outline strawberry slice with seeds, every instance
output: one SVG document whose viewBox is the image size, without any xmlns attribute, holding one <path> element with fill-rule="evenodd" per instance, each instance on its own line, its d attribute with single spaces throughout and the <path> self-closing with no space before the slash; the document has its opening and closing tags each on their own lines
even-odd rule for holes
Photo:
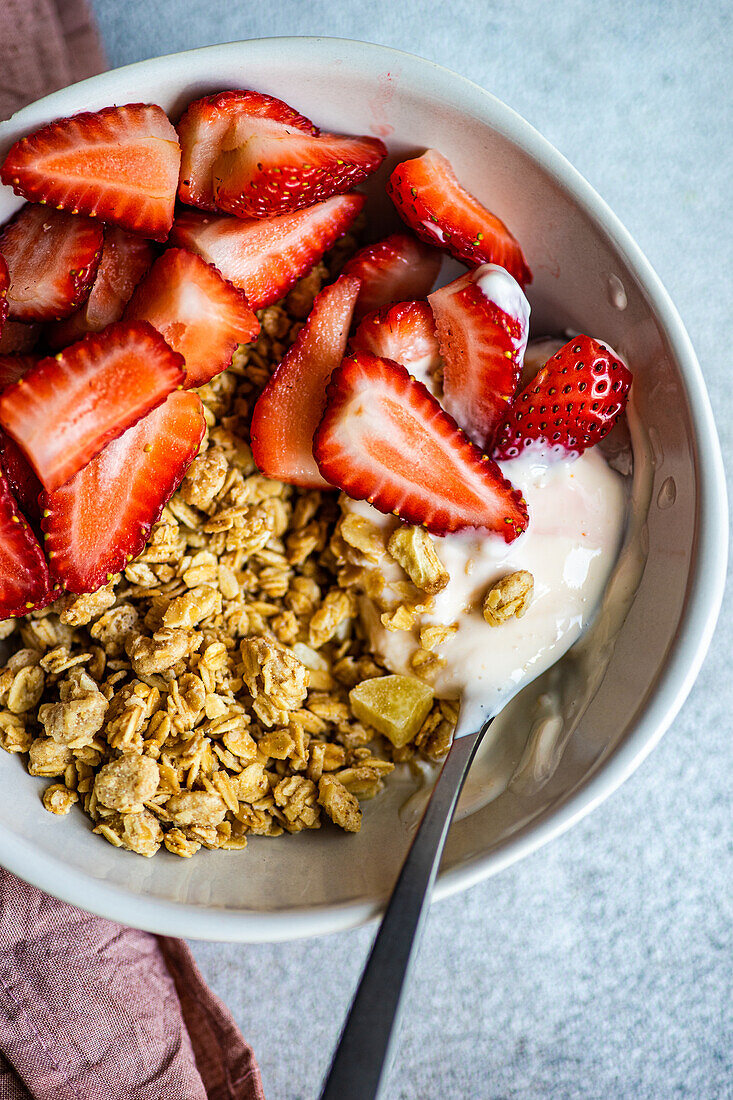
<svg viewBox="0 0 733 1100">
<path fill-rule="evenodd" d="M 519 244 L 504 223 L 461 186 L 449 161 L 435 150 L 431 149 L 420 157 L 397 164 L 390 177 L 387 190 L 401 217 L 420 238 L 447 251 L 456 258 L 472 266 L 490 262 L 504 266 L 522 286 L 530 283 L 532 276 Z"/>
<path fill-rule="evenodd" d="M 152 263 L 154 256 L 152 243 L 144 238 L 124 231 L 115 226 L 107 225 L 104 230 L 104 239 L 101 257 L 89 296 L 83 306 L 64 320 L 49 326 L 46 330 L 46 337 L 51 348 L 65 347 L 79 339 L 89 332 L 99 332 L 109 324 L 120 320 L 133 291 Z"/>
<path fill-rule="evenodd" d="M 89 335 L 54 358 L 43 359 L 28 374 L 4 390 L 0 397 L 0 424 L 20 445 L 47 491 L 58 488 L 88 462 L 108 443 L 162 402 L 172 390 L 182 385 L 185 377 L 182 357 L 170 349 L 158 332 L 146 322 L 120 323 L 107 327 L 103 333 Z"/>
<path fill-rule="evenodd" d="M 0 249 L 8 266 L 10 281 L 7 296 L 10 318 L 23 322 L 49 321 L 69 316 L 88 296 L 97 271 L 102 249 L 103 235 L 102 226 L 89 219 L 50 209 L 44 205 L 27 203 L 0 231 Z"/>
<path fill-rule="evenodd" d="M 632 373 L 606 346 L 585 335 L 578 335 L 568 342 L 551 358 L 513 402 L 506 421 L 499 431 L 494 457 L 501 460 L 517 457 L 528 447 L 540 447 L 564 457 L 579 454 L 602 439 L 612 428 L 625 408 L 632 379 Z"/>
<path fill-rule="evenodd" d="M 313 457 L 312 446 L 313 436 L 324 410 L 326 385 L 332 372 L 343 359 L 354 307 L 360 288 L 359 279 L 343 274 L 335 283 L 323 289 L 316 297 L 306 323 L 265 387 L 256 404 L 251 422 L 251 441 L 253 456 L 260 470 L 268 477 L 310 488 L 332 488 L 321 475 Z"/>
<path fill-rule="evenodd" d="M 222 277 L 217 270 L 194 253 L 172 247 L 160 256 L 135 292 L 125 312 L 125 320 L 147 320 L 160 332 L 171 348 L 183 356 L 186 366 L 186 389 L 200 386 L 228 367 L 237 346 L 255 339 L 259 331 L 259 322 L 251 309 L 243 292 Z"/>
<path fill-rule="evenodd" d="M 212 179 L 212 166 L 223 151 L 241 146 L 249 139 L 273 129 L 286 134 L 298 132 L 317 137 L 319 130 L 309 120 L 276 98 L 249 90 L 233 90 L 219 93 L 191 102 L 177 125 L 182 154 L 178 195 L 183 203 L 212 211 L 216 209 Z"/>
<path fill-rule="evenodd" d="M 202 441 L 205 429 L 203 406 L 197 394 L 179 391 L 171 394 L 164 403 L 111 443 L 62 487 L 42 496 L 43 517 L 42 524 L 51 573 L 64 589 L 77 593 L 95 591 L 141 552 L 163 508 L 182 480 Z"/>
<path fill-rule="evenodd" d="M 504 268 L 488 263 L 430 295 L 441 353 L 444 361 L 444 406 L 477 445 L 485 449 L 492 443 L 498 427 L 506 418 L 508 407 L 518 388 L 528 338 L 530 307 L 520 286 Z"/>
<path fill-rule="evenodd" d="M 8 386 L 17 381 L 29 372 L 39 362 L 39 356 L 28 354 L 0 354 L 0 392 Z"/>
<path fill-rule="evenodd" d="M 40 518 L 39 497 L 43 487 L 21 449 L 15 441 L 0 429 L 0 467 L 4 473 L 14 497 L 25 515 L 36 524 Z"/>
<path fill-rule="evenodd" d="M 47 605 L 53 597 L 48 568 L 41 546 L 20 512 L 6 479 L 0 470 L 0 619 L 27 614 L 30 610 Z"/>
<path fill-rule="evenodd" d="M 108 107 L 93 113 L 82 113 L 50 123 L 14 144 L 10 149 L 0 170 L 0 179 L 19 195 L 76 214 L 95 216 L 135 233 L 164 241 L 171 227 L 180 165 L 180 149 L 176 132 L 163 110 L 157 105 L 140 103 Z"/>
<path fill-rule="evenodd" d="M 356 499 L 366 499 L 383 513 L 393 513 L 410 523 L 424 525 L 430 532 L 440 535 L 469 528 L 486 528 L 511 542 L 525 530 L 528 520 L 527 507 L 520 493 L 504 478 L 498 466 L 470 442 L 423 384 L 412 378 L 402 365 L 361 352 L 346 358 L 334 372 L 328 387 L 326 410 L 314 437 L 313 452 L 323 477 Z"/>
<path fill-rule="evenodd" d="M 429 385 L 433 375 L 441 362 L 440 353 L 433 314 L 429 304 L 423 301 L 399 303 L 391 307 L 386 307 L 366 316 L 359 325 L 351 341 L 351 348 L 355 351 L 366 351 L 377 357 L 390 359 L 403 365 L 410 374 Z"/>
<path fill-rule="evenodd" d="M 242 115 L 224 141 L 224 146 L 212 167 L 212 181 L 215 203 L 219 209 L 243 218 L 253 217 L 264 218 L 290 213 L 354 189 L 381 165 L 387 151 L 384 143 L 376 138 L 312 132 L 312 124 L 300 125 L 292 123 L 293 110 L 281 101 L 249 92 L 247 102 L 239 104 Z"/>
<path fill-rule="evenodd" d="M 40 333 L 40 324 L 28 324 L 7 320 L 0 333 L 0 354 L 26 353 L 32 351 L 38 341 Z"/>
<path fill-rule="evenodd" d="M 242 219 L 224 215 L 219 216 L 184 210 L 176 219 L 168 242 L 196 253 L 219 270 L 225 278 L 244 291 L 252 309 L 259 309 L 281 299 L 293 286 L 349 228 L 365 204 L 365 195 L 350 194 L 331 198 L 312 207 L 270 219 Z"/>
<path fill-rule="evenodd" d="M 411 234 L 396 233 L 358 251 L 344 266 L 343 273 L 352 274 L 360 278 L 362 285 L 355 312 L 356 321 L 361 320 L 366 314 L 392 303 L 424 298 L 432 288 L 441 266 L 442 257 L 440 252 L 428 246 Z"/>
</svg>

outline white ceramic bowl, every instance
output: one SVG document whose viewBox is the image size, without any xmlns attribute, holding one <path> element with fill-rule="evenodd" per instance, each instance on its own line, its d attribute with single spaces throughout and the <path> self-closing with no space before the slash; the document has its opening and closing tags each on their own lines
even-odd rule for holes
<svg viewBox="0 0 733 1100">
<path fill-rule="evenodd" d="M 0 156 L 15 139 L 55 117 L 130 101 L 156 101 L 175 118 L 190 99 L 225 88 L 251 87 L 284 98 L 325 128 L 376 134 L 388 141 L 391 163 L 430 145 L 447 154 L 464 184 L 511 225 L 536 276 L 530 290 L 534 334 L 583 328 L 611 343 L 633 366 L 635 405 L 653 447 L 653 482 L 648 521 L 638 534 L 638 552 L 649 553 L 642 580 L 601 683 L 582 715 L 549 782 L 522 794 L 510 790 L 488 805 L 475 798 L 452 828 L 437 886 L 438 897 L 460 890 L 503 868 L 569 827 L 624 781 L 659 740 L 689 692 L 711 638 L 722 594 L 727 546 L 725 482 L 716 432 L 700 369 L 682 323 L 659 280 L 623 226 L 581 176 L 527 123 L 481 88 L 425 60 L 374 45 L 332 39 L 278 38 L 221 45 L 146 61 L 92 78 L 30 105 L 0 127 Z M 150 862 L 106 845 L 79 812 L 60 820 L 42 810 L 42 782 L 27 775 L 18 759 L 1 753 L 0 862 L 27 880 L 74 904 L 132 925 L 198 938 L 256 941 L 289 939 L 353 926 L 376 915 L 391 887 L 411 834 L 397 812 L 406 792 L 398 780 L 366 807 L 361 834 L 350 838 L 331 828 L 273 841 L 254 837 L 243 853 L 202 852 L 189 862 L 161 852 Z M 386 229 L 395 223 L 394 211 L 383 193 L 384 169 L 372 187 L 371 218 Z M 0 221 L 4 221 L 20 202 L 7 188 L 0 189 Z M 523 694 L 532 701 L 540 689 L 532 684 Z M 520 750 L 527 731 L 514 729 Z"/>
</svg>

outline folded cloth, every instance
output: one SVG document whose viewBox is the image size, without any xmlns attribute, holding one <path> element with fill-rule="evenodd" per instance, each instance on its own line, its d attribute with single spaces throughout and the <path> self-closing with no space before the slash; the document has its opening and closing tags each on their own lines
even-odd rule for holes
<svg viewBox="0 0 733 1100">
<path fill-rule="evenodd" d="M 0 868 L 0 1100 L 265 1100 L 257 1063 L 224 1005 L 206 986 L 186 945 L 177 939 L 156 936 L 95 917 L 52 898 Z M 26 103 L 103 69 L 106 62 L 85 0 L 0 0 L 0 118 L 6 118 Z"/>
</svg>

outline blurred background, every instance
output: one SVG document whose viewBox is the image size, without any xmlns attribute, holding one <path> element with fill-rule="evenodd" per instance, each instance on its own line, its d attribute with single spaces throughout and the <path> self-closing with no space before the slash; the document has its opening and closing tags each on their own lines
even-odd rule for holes
<svg viewBox="0 0 733 1100">
<path fill-rule="evenodd" d="M 731 828 L 731 601 L 727 601 L 712 651 L 684 710 L 660 746 L 625 786 L 570 833 L 496 878 L 433 907 L 412 983 L 388 1100 L 515 1098 L 719 1098 L 733 1095 Z M 340 0 L 277 0 L 268 4 L 230 0 L 91 0 L 111 66 L 212 43 L 273 35 L 325 35 L 364 39 L 420 54 L 475 80 L 527 118 L 585 175 L 629 228 L 667 286 L 690 332 L 707 378 L 726 455 L 731 458 L 733 405 L 730 388 L 732 147 L 731 4 L 725 0 L 646 2 L 627 0 L 402 1 L 394 4 Z M 316 1095 L 374 932 L 368 929 L 280 946 L 192 945 L 207 980 L 227 1002 L 260 1061 L 267 1100 L 309 1100 Z"/>
</svg>

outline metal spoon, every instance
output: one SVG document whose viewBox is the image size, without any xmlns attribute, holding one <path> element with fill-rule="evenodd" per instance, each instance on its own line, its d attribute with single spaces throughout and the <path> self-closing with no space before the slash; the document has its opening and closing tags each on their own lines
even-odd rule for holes
<svg viewBox="0 0 733 1100">
<path fill-rule="evenodd" d="M 455 737 L 433 789 L 392 893 L 344 1026 L 320 1100 L 376 1100 L 387 1075 L 405 981 L 420 938 L 440 860 L 458 798 L 474 755 L 492 719 L 488 719 L 479 731 Z"/>
</svg>

